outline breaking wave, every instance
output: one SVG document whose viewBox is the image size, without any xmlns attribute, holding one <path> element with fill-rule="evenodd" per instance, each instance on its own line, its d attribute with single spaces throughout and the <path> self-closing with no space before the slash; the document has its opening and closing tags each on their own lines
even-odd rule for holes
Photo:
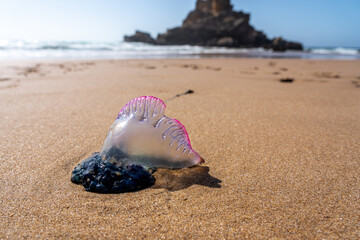
<svg viewBox="0 0 360 240">
<path fill-rule="evenodd" d="M 264 58 L 292 58 L 315 59 L 360 59 L 360 54 L 358 49 L 354 48 L 310 48 L 304 51 L 297 51 L 275 52 L 261 48 L 243 49 L 238 49 L 218 47 L 207 47 L 183 45 L 181 46 L 158 46 L 140 43 L 129 43 L 120 41 L 108 42 L 72 41 L 28 41 L 18 40 L 12 41 L 4 40 L 0 40 L 0 60 L 23 59 L 121 59 L 144 58 L 190 58 L 213 57 L 241 57 Z"/>
</svg>

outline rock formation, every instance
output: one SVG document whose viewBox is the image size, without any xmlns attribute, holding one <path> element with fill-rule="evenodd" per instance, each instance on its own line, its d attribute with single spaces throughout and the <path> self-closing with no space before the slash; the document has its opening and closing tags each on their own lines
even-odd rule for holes
<svg viewBox="0 0 360 240">
<path fill-rule="evenodd" d="M 130 36 L 125 36 L 124 38 L 125 42 L 141 42 L 146 43 L 155 44 L 155 40 L 153 39 L 149 33 L 144 32 L 140 31 L 136 31 L 134 35 Z"/>
<path fill-rule="evenodd" d="M 211 12 L 215 14 L 222 11 L 231 11 L 232 9 L 232 5 L 231 5 L 229 0 L 198 0 L 196 4 L 196 10 L 199 10 L 205 12 Z"/>
<path fill-rule="evenodd" d="M 189 45 L 214 46 L 244 48 L 262 47 L 276 51 L 284 51 L 289 49 L 296 50 L 302 50 L 302 45 L 299 43 L 286 41 L 280 37 L 272 40 L 268 39 L 266 35 L 260 31 L 255 30 L 249 23 L 250 15 L 241 11 L 239 12 L 233 11 L 233 8 L 229 0 L 197 0 L 195 10 L 191 11 L 183 22 L 182 26 L 167 30 L 165 34 L 159 34 L 156 40 L 147 35 L 140 38 L 138 32 L 132 37 L 125 36 L 125 41 L 137 41 L 162 45 Z M 146 41 L 141 41 L 141 39 L 146 39 Z"/>
</svg>

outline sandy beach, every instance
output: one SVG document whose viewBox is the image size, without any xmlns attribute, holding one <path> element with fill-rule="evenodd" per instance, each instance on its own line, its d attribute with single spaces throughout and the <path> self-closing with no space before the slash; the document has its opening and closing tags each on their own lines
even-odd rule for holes
<svg viewBox="0 0 360 240">
<path fill-rule="evenodd" d="M 157 60 L 48 61 L 0 62 L 0 205 L 0 238 L 80 239 L 158 239 L 162 238 L 239 239 L 247 238 L 322 239 L 360 239 L 360 61 L 268 59 L 163 59 Z M 193 147 L 206 161 L 203 165 L 181 170 L 159 170 L 154 174 L 157 180 L 153 187 L 137 192 L 118 194 L 98 194 L 85 191 L 83 187 L 70 182 L 71 172 L 76 165 L 92 153 L 100 150 L 108 130 L 122 107 L 131 99 L 147 95 L 155 96 L 167 102 L 166 115 L 180 120 L 186 127 Z M 167 100 L 190 89 L 193 94 Z M 294 82 L 279 82 L 290 77 Z"/>
</svg>

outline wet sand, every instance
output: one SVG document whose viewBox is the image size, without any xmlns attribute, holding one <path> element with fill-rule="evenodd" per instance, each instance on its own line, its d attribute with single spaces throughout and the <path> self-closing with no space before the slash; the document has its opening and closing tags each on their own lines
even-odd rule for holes
<svg viewBox="0 0 360 240">
<path fill-rule="evenodd" d="M 144 238 L 155 239 L 164 238 L 281 238 L 291 239 L 306 238 L 328 239 L 337 238 L 360 238 L 360 61 L 337 61 L 269 59 L 217 59 L 177 60 L 66 61 L 22 62 L 0 62 L 0 200 L 1 204 L 0 223 L 0 238 L 67 238 L 97 239 Z M 156 183 L 152 188 L 132 193 L 104 195 L 86 192 L 83 187 L 70 182 L 71 171 L 80 161 L 101 148 L 104 138 L 122 106 L 132 99 L 144 95 L 153 95 L 167 101 L 166 115 L 178 119 L 186 126 L 192 145 L 206 161 L 202 166 L 179 170 L 160 170 L 155 173 Z M 195 93 L 172 98 L 190 89 Z"/>
</svg>

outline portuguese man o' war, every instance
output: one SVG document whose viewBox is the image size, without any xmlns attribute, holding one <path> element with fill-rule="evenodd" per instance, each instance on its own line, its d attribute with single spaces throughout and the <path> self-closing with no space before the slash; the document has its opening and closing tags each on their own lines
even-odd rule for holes
<svg viewBox="0 0 360 240">
<path fill-rule="evenodd" d="M 155 97 L 148 96 L 136 98 L 132 100 L 123 107 L 114 123 L 111 127 L 100 154 L 105 159 L 113 157 L 118 158 L 150 167 L 177 168 L 189 167 L 201 163 L 203 160 L 196 151 L 192 149 L 186 129 L 179 121 L 165 116 L 164 113 L 166 107 L 163 101 Z"/>
<path fill-rule="evenodd" d="M 71 180 L 72 182 L 83 185 L 87 191 L 91 191 L 104 193 L 133 191 L 148 187 L 154 184 L 155 178 L 149 173 L 159 167 L 172 169 L 189 167 L 205 162 L 202 158 L 191 146 L 188 134 L 185 128 L 178 120 L 170 118 L 164 115 L 166 106 L 162 100 L 151 96 L 142 96 L 134 99 L 127 103 L 120 111 L 115 121 L 112 125 L 106 138 L 100 153 L 95 153 L 81 163 L 73 170 Z"/>
</svg>

